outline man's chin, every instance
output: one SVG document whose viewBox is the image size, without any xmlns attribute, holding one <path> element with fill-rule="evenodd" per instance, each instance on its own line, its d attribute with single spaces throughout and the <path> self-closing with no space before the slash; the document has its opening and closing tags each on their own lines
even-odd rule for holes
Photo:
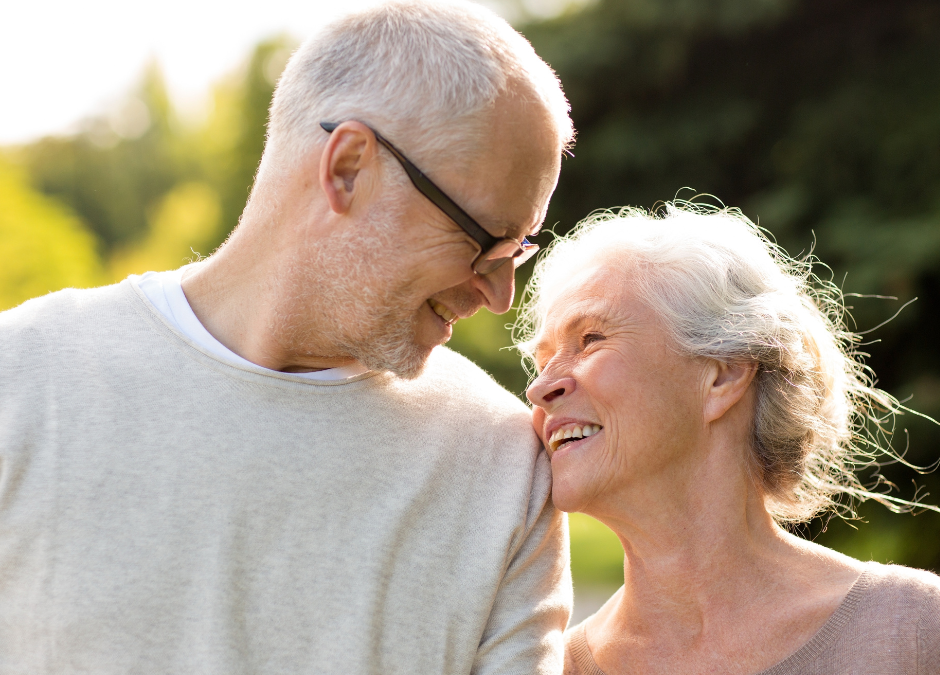
<svg viewBox="0 0 940 675">
<path fill-rule="evenodd" d="M 389 372 L 400 378 L 409 380 L 417 378 L 424 370 L 433 347 L 429 348 L 411 344 L 406 344 L 382 353 L 374 353 L 362 354 L 358 359 L 361 363 L 372 371 L 383 372 Z"/>
<path fill-rule="evenodd" d="M 381 372 L 389 372 L 403 379 L 413 379 L 420 376 L 432 351 L 445 338 L 450 336 L 450 330 L 446 336 L 439 332 L 430 334 L 421 322 L 412 317 L 406 318 L 406 314 L 391 307 L 386 313 L 370 317 L 372 323 L 360 338 L 350 342 L 347 352 L 372 371 Z"/>
</svg>

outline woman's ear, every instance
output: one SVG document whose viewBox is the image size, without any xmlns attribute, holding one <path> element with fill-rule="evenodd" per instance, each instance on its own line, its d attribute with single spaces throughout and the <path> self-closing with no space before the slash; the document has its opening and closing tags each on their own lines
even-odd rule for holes
<svg viewBox="0 0 940 675">
<path fill-rule="evenodd" d="M 726 363 L 718 361 L 711 361 L 707 372 L 706 387 L 704 403 L 704 421 L 708 423 L 716 421 L 728 412 L 744 395 L 755 377 L 758 365 L 754 362 L 740 362 Z"/>
<path fill-rule="evenodd" d="M 357 189 L 362 190 L 361 172 L 376 157 L 377 145 L 374 134 L 363 124 L 353 121 L 341 123 L 332 133 L 321 154 L 319 170 L 319 181 L 331 210 L 338 214 L 347 213 L 350 209 Z"/>
</svg>

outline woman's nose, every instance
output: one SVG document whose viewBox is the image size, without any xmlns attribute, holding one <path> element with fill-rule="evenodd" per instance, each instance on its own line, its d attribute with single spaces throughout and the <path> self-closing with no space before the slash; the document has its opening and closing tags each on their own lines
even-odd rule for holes
<svg viewBox="0 0 940 675">
<path fill-rule="evenodd" d="M 559 378 L 555 377 L 546 377 L 543 373 L 527 389 L 526 396 L 533 405 L 546 409 L 552 407 L 553 402 L 558 402 L 563 396 L 571 394 L 575 388 L 575 380 L 570 377 Z"/>
</svg>

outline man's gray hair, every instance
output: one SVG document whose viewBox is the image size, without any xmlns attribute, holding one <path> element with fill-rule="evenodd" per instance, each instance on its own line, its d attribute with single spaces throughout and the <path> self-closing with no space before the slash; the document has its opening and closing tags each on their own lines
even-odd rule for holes
<svg viewBox="0 0 940 675">
<path fill-rule="evenodd" d="M 467 159 L 477 152 L 491 122 L 485 114 L 502 94 L 521 96 L 534 105 L 542 105 L 555 123 L 560 145 L 567 147 L 573 136 L 569 107 L 555 74 L 519 33 L 492 11 L 467 1 L 395 0 L 338 19 L 306 42 L 292 56 L 276 88 L 271 108 L 265 161 L 286 169 L 327 136 L 318 123 L 357 120 L 376 128 L 420 166 Z"/>
<path fill-rule="evenodd" d="M 854 500 L 873 498 L 896 510 L 906 510 L 914 504 L 863 488 L 853 470 L 886 458 L 902 461 L 890 447 L 892 417 L 904 408 L 890 395 L 874 387 L 874 374 L 864 366 L 857 348 L 861 337 L 845 328 L 843 296 L 838 287 L 811 274 L 812 259 L 794 260 L 737 210 L 668 203 L 660 217 L 635 208 L 588 217 L 569 236 L 557 239 L 538 263 L 525 295 L 515 333 L 517 343 L 528 358 L 551 305 L 576 271 L 597 262 L 623 269 L 623 281 L 658 316 L 680 353 L 727 362 L 754 362 L 758 368 L 755 382 L 757 398 L 749 469 L 763 489 L 768 509 L 778 522 L 801 522 L 833 506 L 850 514 Z"/>
</svg>

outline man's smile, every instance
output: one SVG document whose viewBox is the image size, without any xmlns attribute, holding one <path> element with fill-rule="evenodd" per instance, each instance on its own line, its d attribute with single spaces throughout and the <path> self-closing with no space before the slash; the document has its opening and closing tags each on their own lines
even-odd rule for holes
<svg viewBox="0 0 940 675">
<path fill-rule="evenodd" d="M 445 324 L 453 326 L 460 317 L 442 304 L 433 299 L 428 299 L 428 303 L 433 311 L 444 320 Z"/>
</svg>

